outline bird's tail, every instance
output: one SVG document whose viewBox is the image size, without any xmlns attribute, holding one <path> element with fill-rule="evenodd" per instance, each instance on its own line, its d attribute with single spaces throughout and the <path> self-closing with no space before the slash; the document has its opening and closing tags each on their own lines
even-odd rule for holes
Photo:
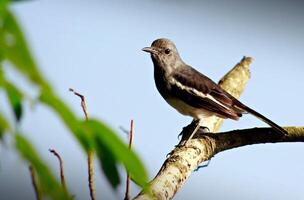
<svg viewBox="0 0 304 200">
<path fill-rule="evenodd" d="M 275 123 L 261 114 L 254 110 L 244 105 L 242 105 L 243 108 L 242 109 L 250 114 L 251 114 L 258 118 L 269 125 L 270 126 L 279 133 L 286 135 L 288 135 L 288 132 L 285 130 L 280 126 Z"/>
</svg>

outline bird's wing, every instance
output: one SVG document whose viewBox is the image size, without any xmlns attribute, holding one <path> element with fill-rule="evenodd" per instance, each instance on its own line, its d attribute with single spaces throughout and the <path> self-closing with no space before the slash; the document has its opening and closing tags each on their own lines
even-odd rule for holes
<svg viewBox="0 0 304 200">
<path fill-rule="evenodd" d="M 237 119 L 241 116 L 241 112 L 234 108 L 234 104 L 239 102 L 229 94 L 222 89 L 215 83 L 210 79 L 196 70 L 190 67 L 177 70 L 171 75 L 171 81 L 170 79 L 172 95 L 182 100 L 186 103 L 193 107 L 198 108 L 202 108 L 209 111 L 213 112 L 223 117 L 228 118 Z"/>
<path fill-rule="evenodd" d="M 189 66 L 189 67 L 175 71 L 171 78 L 172 95 L 182 100 L 193 107 L 199 108 L 203 108 L 210 111 L 214 112 L 223 117 L 234 119 L 238 119 L 244 112 L 250 113 L 263 121 L 268 124 L 278 132 L 287 135 L 289 134 L 281 127 L 272 121 L 256 111 L 246 106 L 236 99 L 231 95 L 221 88 L 215 83 L 210 79 L 194 69 Z"/>
</svg>

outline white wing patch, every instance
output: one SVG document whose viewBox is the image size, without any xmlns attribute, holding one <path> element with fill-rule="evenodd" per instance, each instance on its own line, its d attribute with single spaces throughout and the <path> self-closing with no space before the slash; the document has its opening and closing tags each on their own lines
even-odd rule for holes
<svg viewBox="0 0 304 200">
<path fill-rule="evenodd" d="M 194 88 L 189 87 L 184 85 L 172 77 L 169 81 L 170 81 L 171 84 L 175 85 L 180 88 L 180 89 L 185 90 L 190 93 L 194 94 L 202 98 L 206 98 L 210 100 L 211 100 L 217 104 L 218 104 L 229 110 L 231 109 L 229 108 L 220 102 L 215 99 L 215 98 L 208 94 L 207 95 L 198 90 Z"/>
</svg>

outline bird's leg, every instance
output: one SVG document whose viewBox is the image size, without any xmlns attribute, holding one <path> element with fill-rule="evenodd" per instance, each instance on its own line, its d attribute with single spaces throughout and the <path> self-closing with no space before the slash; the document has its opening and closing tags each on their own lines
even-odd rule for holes
<svg viewBox="0 0 304 200">
<path fill-rule="evenodd" d="M 188 136 L 190 131 L 191 132 L 193 130 L 193 126 L 196 125 L 196 121 L 194 119 L 190 124 L 185 127 L 183 127 L 183 131 L 182 129 L 181 133 L 179 133 L 178 138 L 179 140 L 181 136 L 182 138 L 181 137 L 182 141 L 186 136 L 187 138 L 187 134 Z"/>
<path fill-rule="evenodd" d="M 197 120 L 193 120 L 190 125 L 187 126 L 183 128 L 183 131 L 178 135 L 181 136 L 182 134 L 182 142 L 181 140 L 180 144 L 176 145 L 176 147 L 182 147 L 186 146 L 186 145 L 194 136 L 198 131 L 201 127 L 202 128 L 202 132 L 205 133 L 210 132 L 209 128 L 203 125 L 203 120 L 201 119 Z M 191 133 L 189 137 L 188 138 L 186 137 Z"/>
<path fill-rule="evenodd" d="M 187 138 L 186 143 L 187 145 L 188 141 L 190 141 L 193 137 L 200 127 L 200 123 L 201 125 L 200 120 L 199 121 L 198 119 L 197 124 L 195 128 L 188 139 Z"/>
<path fill-rule="evenodd" d="M 187 145 L 187 144 L 193 137 L 200 127 L 201 123 L 201 120 L 197 120 L 196 123 L 196 127 L 195 128 L 188 139 L 184 142 L 183 141 L 183 145 Z"/>
</svg>

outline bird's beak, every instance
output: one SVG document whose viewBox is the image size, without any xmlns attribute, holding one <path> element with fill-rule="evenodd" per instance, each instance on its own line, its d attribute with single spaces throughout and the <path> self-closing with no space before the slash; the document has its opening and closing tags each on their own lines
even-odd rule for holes
<svg viewBox="0 0 304 200">
<path fill-rule="evenodd" d="M 142 49 L 143 51 L 153 54 L 157 54 L 158 52 L 155 48 L 151 47 L 146 47 Z"/>
</svg>

